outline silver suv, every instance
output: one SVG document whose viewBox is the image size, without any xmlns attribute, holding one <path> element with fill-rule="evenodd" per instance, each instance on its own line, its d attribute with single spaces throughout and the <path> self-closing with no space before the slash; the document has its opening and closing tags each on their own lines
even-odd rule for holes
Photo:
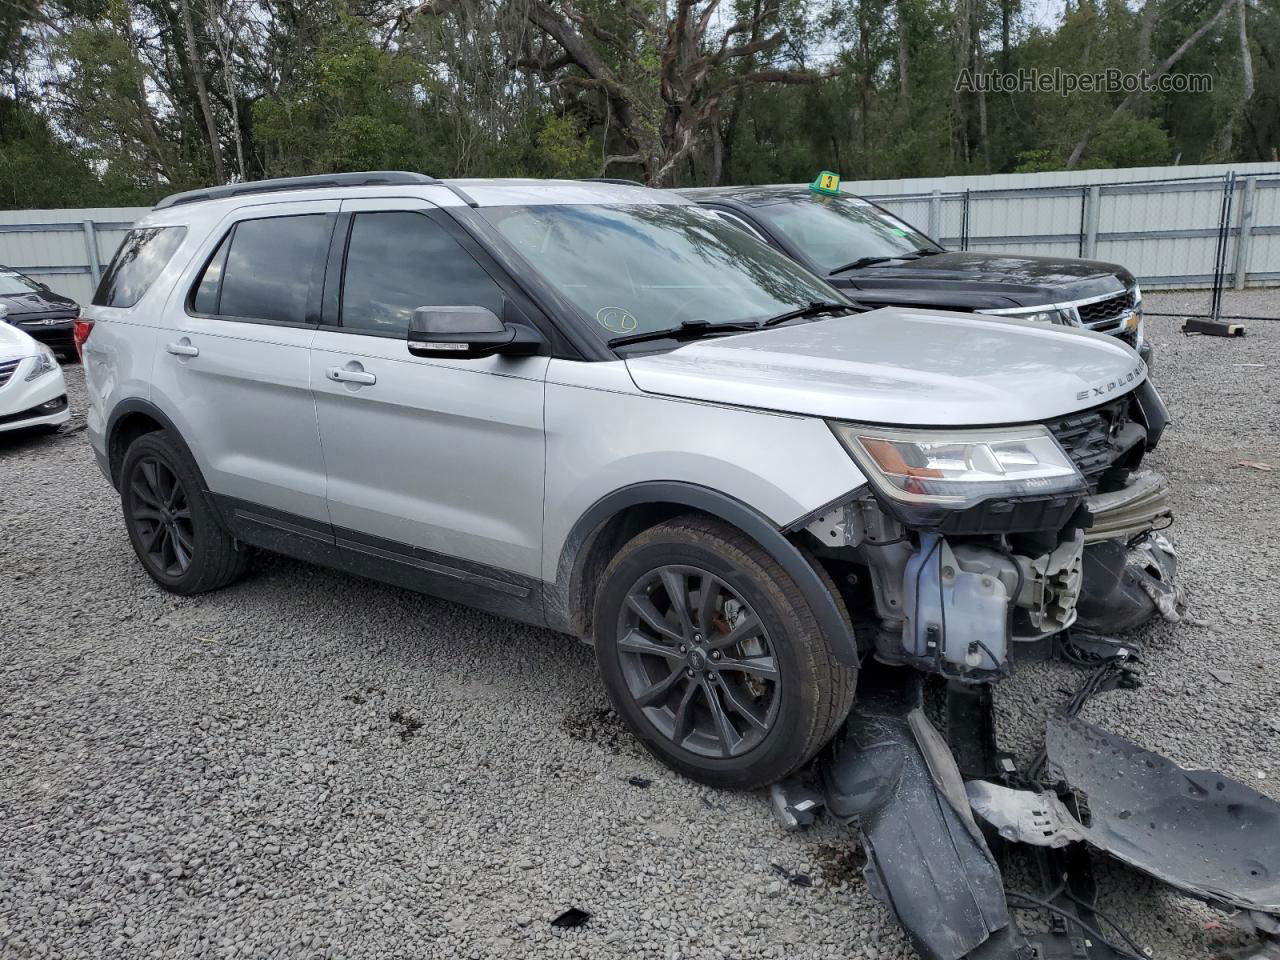
<svg viewBox="0 0 1280 960">
<path fill-rule="evenodd" d="M 1076 329 L 923 310 L 861 310 L 807 270 L 678 195 L 618 183 L 455 180 L 390 172 L 264 181 L 179 194 L 164 200 L 128 234 L 76 330 L 90 392 L 89 433 L 100 468 L 119 492 L 129 537 L 146 571 L 166 590 L 189 595 L 228 585 L 245 571 L 252 547 L 284 553 L 562 631 L 592 642 L 614 708 L 655 755 L 689 776 L 715 785 L 758 786 L 793 773 L 831 737 L 851 707 L 859 661 L 867 656 L 977 684 L 1005 675 L 1015 654 L 1074 625 L 1131 626 L 1170 598 L 1173 552 L 1154 531 L 1170 517 L 1164 481 L 1137 468 L 1167 419 L 1138 355 L 1112 338 Z"/>
</svg>

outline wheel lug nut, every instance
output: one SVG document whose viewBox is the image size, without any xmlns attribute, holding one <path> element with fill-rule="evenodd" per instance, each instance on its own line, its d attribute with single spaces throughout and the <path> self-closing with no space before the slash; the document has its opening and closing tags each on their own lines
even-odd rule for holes
<svg viewBox="0 0 1280 960">
<path fill-rule="evenodd" d="M 686 670 L 687 675 L 692 678 L 696 676 L 696 672 L 691 668 Z"/>
<path fill-rule="evenodd" d="M 678 649 L 681 654 L 687 653 L 687 646 L 684 644 L 680 644 Z"/>
<path fill-rule="evenodd" d="M 716 660 L 720 660 L 722 655 L 720 651 L 716 650 L 711 652 L 711 659 Z"/>
</svg>

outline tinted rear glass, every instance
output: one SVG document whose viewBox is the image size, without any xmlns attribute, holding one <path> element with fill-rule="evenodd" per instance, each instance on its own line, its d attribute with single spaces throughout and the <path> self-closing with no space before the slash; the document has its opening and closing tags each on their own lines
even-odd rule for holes
<svg viewBox="0 0 1280 960">
<path fill-rule="evenodd" d="M 331 217 L 323 213 L 242 221 L 236 226 L 222 273 L 220 295 L 216 313 L 225 316 L 293 323 L 306 323 L 307 303 L 317 279 L 316 275 L 331 233 Z"/>
<path fill-rule="evenodd" d="M 186 232 L 185 226 L 136 228 L 129 232 L 103 276 L 93 299 L 95 305 L 119 307 L 130 307 L 136 304 L 158 276 L 180 244 Z"/>
</svg>

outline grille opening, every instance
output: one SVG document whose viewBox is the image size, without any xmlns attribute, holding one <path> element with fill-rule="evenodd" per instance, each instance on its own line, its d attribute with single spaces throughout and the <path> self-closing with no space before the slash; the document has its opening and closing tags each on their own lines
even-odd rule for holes
<svg viewBox="0 0 1280 960">
<path fill-rule="evenodd" d="M 1122 446 L 1114 441 L 1121 428 L 1133 421 L 1130 411 L 1131 396 L 1125 396 L 1109 403 L 1047 422 L 1047 426 L 1085 478 L 1090 494 L 1122 488 L 1131 470 L 1137 467 L 1143 455 L 1143 443 L 1136 446 Z"/>
<path fill-rule="evenodd" d="M 1078 306 L 1077 310 L 1082 324 L 1088 328 L 1115 322 L 1123 315 L 1134 308 L 1135 302 L 1134 290 L 1130 289 L 1120 294 L 1088 304 Z"/>
</svg>

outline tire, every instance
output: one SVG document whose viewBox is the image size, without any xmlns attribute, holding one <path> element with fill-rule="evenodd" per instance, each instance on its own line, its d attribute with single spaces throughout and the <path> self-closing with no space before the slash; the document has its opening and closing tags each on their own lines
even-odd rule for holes
<svg viewBox="0 0 1280 960">
<path fill-rule="evenodd" d="M 812 610 L 793 581 L 764 549 L 738 530 L 703 515 L 686 515 L 645 531 L 623 546 L 604 570 L 596 596 L 593 620 L 596 655 L 606 690 L 616 712 L 653 756 L 689 778 L 712 786 L 748 789 L 771 784 L 797 771 L 832 737 L 852 706 L 857 670 L 837 663 Z M 687 620 L 670 599 L 682 593 Z M 848 622 L 847 612 L 828 579 L 833 598 Z"/>
<path fill-rule="evenodd" d="M 165 590 L 182 595 L 192 595 L 218 589 L 240 578 L 247 568 L 249 556 L 222 527 L 204 489 L 199 471 L 187 452 L 166 430 L 143 434 L 128 447 L 122 463 L 120 488 L 124 519 L 133 548 L 147 573 Z"/>
</svg>

